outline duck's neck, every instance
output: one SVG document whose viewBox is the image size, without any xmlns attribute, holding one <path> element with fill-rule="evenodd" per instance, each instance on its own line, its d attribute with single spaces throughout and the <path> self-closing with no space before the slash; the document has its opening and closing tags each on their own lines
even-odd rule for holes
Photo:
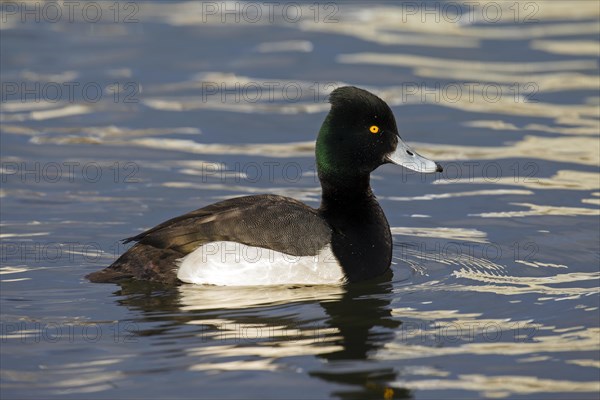
<svg viewBox="0 0 600 400">
<path fill-rule="evenodd" d="M 373 205 L 377 203 L 370 186 L 370 174 L 364 174 L 349 176 L 337 176 L 333 177 L 323 172 L 319 172 L 319 178 L 321 182 L 322 190 L 322 198 L 320 210 L 324 211 L 333 210 L 344 213 L 353 213 L 358 209 L 364 209 L 365 207 Z"/>
</svg>

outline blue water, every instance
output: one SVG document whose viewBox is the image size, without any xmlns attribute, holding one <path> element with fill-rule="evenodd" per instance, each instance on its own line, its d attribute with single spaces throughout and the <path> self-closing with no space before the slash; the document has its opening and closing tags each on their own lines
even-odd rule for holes
<svg viewBox="0 0 600 400">
<path fill-rule="evenodd" d="M 600 389 L 599 252 L 600 213 L 598 57 L 599 11 L 594 1 L 497 3 L 468 10 L 466 4 L 453 2 L 353 3 L 90 2 L 86 15 L 75 9 L 72 22 L 63 4 L 60 20 L 45 3 L 27 15 L 19 4 L 3 2 L 0 35 L 2 96 L 1 125 L 1 398 L 290 398 L 597 398 Z M 317 207 L 320 193 L 314 170 L 313 141 L 328 110 L 327 93 L 344 83 L 360 86 L 380 95 L 392 106 L 402 137 L 420 152 L 445 166 L 442 176 L 420 176 L 393 166 L 380 167 L 371 182 L 395 234 L 393 277 L 345 287 L 165 287 L 142 282 L 89 284 L 82 276 L 108 265 L 127 248 L 120 240 L 177 215 L 225 198 L 254 193 L 274 193 L 292 196 Z M 93 10 L 103 11 L 96 23 Z"/>
</svg>

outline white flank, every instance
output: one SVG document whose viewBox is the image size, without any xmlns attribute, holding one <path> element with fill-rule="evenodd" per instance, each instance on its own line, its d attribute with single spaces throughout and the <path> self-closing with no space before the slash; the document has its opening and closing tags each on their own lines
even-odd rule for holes
<svg viewBox="0 0 600 400">
<path fill-rule="evenodd" d="M 322 248 L 316 256 L 295 256 L 264 248 L 244 245 L 240 243 L 227 241 L 217 241 L 205 244 L 186 256 L 180 259 L 178 274 L 178 279 L 187 283 L 229 286 L 275 285 L 284 284 L 338 284 L 344 282 L 345 276 L 329 245 Z"/>
</svg>

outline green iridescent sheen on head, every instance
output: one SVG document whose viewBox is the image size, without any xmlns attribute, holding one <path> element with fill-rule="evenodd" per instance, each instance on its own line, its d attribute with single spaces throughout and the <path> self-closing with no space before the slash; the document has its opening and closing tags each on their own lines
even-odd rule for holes
<svg viewBox="0 0 600 400">
<path fill-rule="evenodd" d="M 342 87 L 333 91 L 330 96 L 331 109 L 320 129 L 316 145 L 316 157 L 319 176 L 331 181 L 349 180 L 361 176 L 367 176 L 376 168 L 386 162 L 384 157 L 394 149 L 398 140 L 395 120 L 391 111 L 385 102 L 376 96 L 364 90 L 353 87 Z M 379 127 L 375 133 L 370 128 L 374 126 Z"/>
</svg>

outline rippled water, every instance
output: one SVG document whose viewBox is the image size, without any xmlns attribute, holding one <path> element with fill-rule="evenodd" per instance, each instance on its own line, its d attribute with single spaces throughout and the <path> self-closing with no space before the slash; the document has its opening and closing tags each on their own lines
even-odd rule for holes
<svg viewBox="0 0 600 400">
<path fill-rule="evenodd" d="M 1 384 L 3 398 L 378 398 L 597 398 L 600 389 L 599 250 L 600 212 L 599 11 L 596 1 L 544 2 L 480 1 L 476 7 L 454 2 L 356 3 L 236 3 L 92 2 L 103 14 L 95 24 L 92 8 L 70 19 L 65 5 L 60 19 L 42 3 L 26 5 L 41 15 L 39 23 L 13 3 L 2 3 L 1 40 L 2 112 Z M 355 84 L 381 95 L 393 108 L 403 137 L 417 149 L 446 166 L 443 176 L 419 176 L 388 165 L 377 170 L 372 185 L 390 221 L 395 241 L 393 276 L 353 286 L 236 288 L 179 286 L 175 288 L 136 282 L 119 285 L 90 284 L 82 276 L 109 264 L 126 248 L 118 240 L 169 218 L 221 199 L 251 193 L 283 193 L 317 206 L 319 197 L 313 157 L 315 135 L 327 111 L 326 94 L 339 84 Z"/>
</svg>

